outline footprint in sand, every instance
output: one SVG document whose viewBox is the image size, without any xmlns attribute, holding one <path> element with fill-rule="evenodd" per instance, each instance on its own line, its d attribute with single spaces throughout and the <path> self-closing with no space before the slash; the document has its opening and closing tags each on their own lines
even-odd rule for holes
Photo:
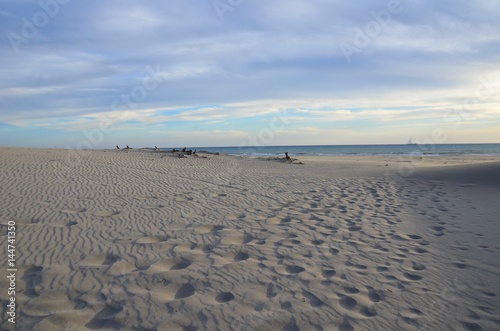
<svg viewBox="0 0 500 331">
<path fill-rule="evenodd" d="M 274 285 L 273 283 L 269 283 L 266 292 L 266 297 L 269 299 L 271 299 L 277 296 L 278 293 L 274 290 Z"/>
<path fill-rule="evenodd" d="M 195 291 L 194 287 L 190 284 L 189 283 L 184 285 L 176 292 L 174 299 L 175 298 L 176 300 L 180 299 L 183 299 L 191 296 L 194 295 Z"/>
<path fill-rule="evenodd" d="M 361 270 L 366 270 L 367 268 L 367 266 L 366 265 L 358 264 L 353 264 L 352 262 L 348 261 L 346 261 L 345 264 L 347 267 L 351 267 Z"/>
<path fill-rule="evenodd" d="M 435 231 L 434 235 L 437 236 L 443 236 L 444 234 L 444 230 L 446 229 L 442 226 L 434 226 L 430 228 Z"/>
<path fill-rule="evenodd" d="M 379 302 L 383 300 L 383 295 L 379 294 L 374 288 L 367 286 L 368 292 L 368 296 L 370 300 L 370 301 L 375 302 L 373 303 Z"/>
<path fill-rule="evenodd" d="M 405 323 L 414 327 L 419 328 L 419 324 L 416 319 L 405 316 L 401 316 L 402 319 Z"/>
<path fill-rule="evenodd" d="M 77 299 L 75 301 L 74 299 L 75 306 L 74 304 L 74 309 L 77 310 L 81 310 L 87 308 L 89 305 L 86 301 Z"/>
<path fill-rule="evenodd" d="M 339 327 L 338 330 L 341 331 L 354 331 L 354 327 L 351 325 L 350 324 L 346 319 Z"/>
<path fill-rule="evenodd" d="M 297 274 L 302 272 L 306 270 L 304 268 L 299 266 L 294 265 L 292 266 L 287 266 L 285 270 L 286 270 L 287 273 L 292 274 Z"/>
<path fill-rule="evenodd" d="M 452 265 L 452 266 L 458 269 L 466 269 L 467 267 L 468 266 L 464 263 L 461 263 L 455 262 L 450 264 Z"/>
<path fill-rule="evenodd" d="M 288 247 L 293 247 L 301 244 L 301 241 L 296 239 L 283 239 L 281 242 L 282 245 Z"/>
<path fill-rule="evenodd" d="M 363 316 L 368 317 L 373 317 L 377 315 L 377 313 L 375 309 L 370 307 L 363 306 L 360 310 L 360 312 Z"/>
<path fill-rule="evenodd" d="M 39 266 L 34 266 L 26 270 L 21 279 L 26 283 L 26 289 L 24 292 L 25 295 L 31 298 L 38 296 L 38 294 L 35 289 L 37 286 L 41 284 L 42 280 L 42 273 L 43 267 Z"/>
<path fill-rule="evenodd" d="M 174 284 L 169 281 L 164 279 L 163 282 L 159 282 L 155 287 L 151 289 L 151 295 L 153 299 L 159 301 L 163 302 L 175 300 L 179 300 L 187 298 L 193 296 L 195 293 L 195 289 L 192 284 L 188 283 L 182 285 L 178 284 Z"/>
<path fill-rule="evenodd" d="M 235 296 L 230 292 L 223 292 L 216 296 L 215 300 L 220 304 L 229 302 L 235 299 Z"/>
<path fill-rule="evenodd" d="M 192 263 L 191 261 L 187 260 L 183 260 L 178 263 L 174 265 L 170 268 L 171 271 L 180 270 L 182 270 L 188 268 Z"/>
<path fill-rule="evenodd" d="M 397 234 L 393 234 L 391 237 L 391 239 L 399 241 L 407 241 L 407 239 Z"/>
<path fill-rule="evenodd" d="M 184 258 L 171 258 L 173 259 L 159 260 L 152 264 L 148 265 L 148 273 L 153 274 L 159 273 L 163 273 L 169 271 L 177 271 L 186 269 L 192 265 L 194 261 Z M 143 263 L 146 264 L 148 263 Z"/>
<path fill-rule="evenodd" d="M 348 229 L 351 232 L 356 232 L 362 230 L 362 227 L 357 225 L 351 225 L 353 226 L 349 226 Z"/>
<path fill-rule="evenodd" d="M 353 287 L 344 287 L 344 291 L 348 294 L 356 294 L 360 292 L 357 288 Z"/>
<path fill-rule="evenodd" d="M 216 225 L 212 228 L 211 232 L 214 233 L 218 232 L 224 229 L 224 226 L 222 225 Z"/>
<path fill-rule="evenodd" d="M 334 270 L 325 270 L 322 272 L 322 276 L 325 278 L 330 278 L 336 275 L 336 271 Z"/>
<path fill-rule="evenodd" d="M 308 299 L 311 306 L 315 308 L 320 307 L 324 305 L 324 302 L 322 301 L 316 296 L 312 293 L 304 290 L 303 292 L 303 296 Z"/>
<path fill-rule="evenodd" d="M 424 270 L 427 268 L 422 264 L 414 262 L 412 262 L 412 266 L 413 270 L 419 271 Z"/>
<path fill-rule="evenodd" d="M 120 313 L 123 309 L 123 306 L 115 305 L 117 306 L 106 305 L 101 311 L 97 313 L 94 317 L 86 326 L 92 329 L 96 329 L 101 328 L 105 325 L 112 328 L 119 327 L 119 324 L 114 321 L 114 317 Z"/>
<path fill-rule="evenodd" d="M 422 248 L 416 248 L 415 251 L 416 253 L 421 254 L 425 253 L 428 251 Z"/>
<path fill-rule="evenodd" d="M 298 331 L 300 330 L 296 323 L 295 318 L 292 317 L 292 320 L 286 325 L 282 328 L 282 331 Z"/>
<path fill-rule="evenodd" d="M 140 260 L 135 262 L 135 269 L 139 271 L 143 271 L 148 270 L 151 266 L 151 265 L 148 261 L 144 261 Z"/>
<path fill-rule="evenodd" d="M 287 301 L 283 302 L 280 301 L 280 308 L 284 310 L 288 310 L 292 308 L 292 306 L 293 306 L 291 302 Z"/>
<path fill-rule="evenodd" d="M 344 309 L 348 310 L 352 310 L 356 307 L 357 303 L 358 302 L 354 299 L 348 296 L 344 296 L 340 298 L 339 303 Z"/>
<path fill-rule="evenodd" d="M 335 248 L 330 248 L 329 250 L 330 254 L 335 255 L 337 255 L 339 252 L 339 250 Z"/>
<path fill-rule="evenodd" d="M 249 255 L 248 254 L 243 252 L 239 252 L 234 258 L 234 262 L 238 262 L 243 261 L 249 259 Z"/>
<path fill-rule="evenodd" d="M 406 272 L 402 275 L 406 278 L 413 281 L 417 281 L 422 279 L 423 277 L 419 275 L 413 274 Z"/>
<path fill-rule="evenodd" d="M 462 322 L 462 324 L 465 330 L 470 331 L 480 331 L 484 329 L 479 325 L 475 323 L 469 322 Z"/>
</svg>

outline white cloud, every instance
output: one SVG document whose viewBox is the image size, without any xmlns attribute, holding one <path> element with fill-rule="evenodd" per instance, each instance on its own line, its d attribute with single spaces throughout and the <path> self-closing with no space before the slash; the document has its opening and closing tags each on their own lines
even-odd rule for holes
<svg viewBox="0 0 500 331">
<path fill-rule="evenodd" d="M 480 121 L 498 122 L 499 88 L 498 62 L 500 22 L 496 16 L 500 9 L 500 3 L 492 1 L 403 1 L 403 12 L 392 17 L 391 22 L 347 63 L 338 44 L 344 41 L 352 43 L 356 28 L 363 28 L 375 18 L 369 13 L 387 8 L 387 1 L 361 1 L 351 2 L 326 0 L 308 1 L 244 1 L 220 21 L 210 1 L 148 1 L 112 0 L 107 2 L 89 1 L 63 6 L 58 14 L 32 38 L 20 45 L 18 55 L 9 47 L 0 49 L 0 122 L 31 127 L 42 127 L 52 130 L 78 131 L 91 128 L 106 118 L 111 118 L 119 129 L 125 131 L 135 126 L 145 130 L 149 127 L 174 122 L 187 126 L 197 122 L 209 123 L 214 129 L 227 130 L 226 126 L 247 121 L 249 132 L 258 130 L 260 123 L 282 111 L 296 129 L 322 124 L 337 128 L 342 123 L 354 128 L 365 120 L 382 130 L 391 124 L 403 126 L 410 121 L 417 127 L 440 124 L 444 113 L 473 99 L 475 118 Z M 131 110 L 122 104 L 119 112 L 110 109 L 113 102 L 142 84 L 147 67 L 159 68 L 158 76 L 163 81 Z M 0 12 L 2 19 L 0 34 L 22 33 L 21 17 L 41 9 L 35 5 L 29 7 L 23 2 L 7 1 Z M 481 77 L 494 76 L 492 87 L 483 90 L 479 100 L 476 95 Z M 323 131 L 305 131 L 320 139 Z"/>
</svg>

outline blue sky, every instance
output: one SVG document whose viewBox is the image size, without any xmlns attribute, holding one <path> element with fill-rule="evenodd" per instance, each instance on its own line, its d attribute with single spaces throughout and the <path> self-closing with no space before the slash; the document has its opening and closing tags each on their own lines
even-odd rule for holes
<svg viewBox="0 0 500 331">
<path fill-rule="evenodd" d="M 500 142 L 500 2 L 495 0 L 464 1 L 392 0 L 339 1 L 335 0 L 190 0 L 110 1 L 48 0 L 35 1 L 3 0 L 0 8 L 0 145 L 75 148 L 107 148 L 116 145 L 177 147 L 258 145 L 406 143 L 410 137 L 427 143 Z"/>
</svg>

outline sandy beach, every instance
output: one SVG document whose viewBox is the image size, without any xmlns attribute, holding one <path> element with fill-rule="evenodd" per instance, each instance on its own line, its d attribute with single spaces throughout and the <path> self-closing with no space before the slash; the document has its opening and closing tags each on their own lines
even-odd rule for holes
<svg viewBox="0 0 500 331">
<path fill-rule="evenodd" d="M 500 330 L 500 157 L 300 157 L 295 163 L 209 154 L 179 158 L 171 154 L 144 149 L 79 151 L 1 147 L 0 152 L 0 216 L 2 243 L 0 282 L 2 307 L 2 330 L 14 330 L 14 324 L 8 321 L 8 303 L 15 297 L 15 330 L 21 330 L 333 330 Z M 15 296 L 8 294 L 8 227 L 15 223 Z"/>
</svg>

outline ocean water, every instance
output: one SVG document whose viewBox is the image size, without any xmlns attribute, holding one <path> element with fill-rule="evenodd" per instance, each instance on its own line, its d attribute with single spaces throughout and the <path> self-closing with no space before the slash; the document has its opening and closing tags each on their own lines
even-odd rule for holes
<svg viewBox="0 0 500 331">
<path fill-rule="evenodd" d="M 500 156 L 500 144 L 434 144 L 430 145 L 328 145 L 306 146 L 271 146 L 239 147 L 192 147 L 192 150 L 212 152 L 217 152 L 230 155 L 255 157 L 262 156 L 284 156 L 284 152 L 288 152 L 290 156 L 317 156 L 364 155 L 368 156 L 373 155 L 399 155 L 454 156 L 466 155 L 489 156 Z"/>
</svg>

